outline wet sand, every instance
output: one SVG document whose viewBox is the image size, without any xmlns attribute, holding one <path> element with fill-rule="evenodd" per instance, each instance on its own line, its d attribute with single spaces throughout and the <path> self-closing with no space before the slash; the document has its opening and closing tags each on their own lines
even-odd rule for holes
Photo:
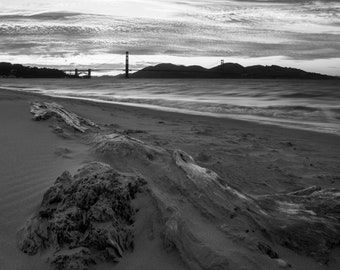
<svg viewBox="0 0 340 270">
<path fill-rule="evenodd" d="M 213 170 L 232 185 L 246 193 L 255 194 L 269 194 L 289 192 L 315 185 L 325 188 L 340 188 L 340 141 L 338 136 L 329 134 L 291 129 L 236 120 L 181 114 L 134 107 L 46 97 L 32 94 L 0 90 L 0 121 L 1 125 L 0 140 L 1 144 L 0 167 L 0 248 L 0 265 L 5 269 L 47 269 L 44 255 L 28 256 L 19 251 L 16 245 L 16 233 L 38 206 L 45 191 L 63 171 L 68 170 L 74 173 L 80 166 L 93 158 L 90 153 L 88 144 L 76 138 L 63 138 L 52 132 L 50 121 L 42 122 L 32 121 L 28 103 L 34 100 L 55 101 L 72 111 L 97 123 L 107 132 L 118 130 L 152 145 L 168 149 L 182 149 L 193 157 L 200 166 Z M 157 210 L 153 208 L 148 198 L 141 196 L 135 203 L 140 210 L 136 218 L 136 246 L 134 252 L 127 254 L 114 269 L 187 269 L 176 251 L 166 252 L 162 245 L 160 229 L 155 226 L 152 237 L 145 236 L 150 229 L 149 223 L 153 218 L 157 225 Z M 339 269 L 339 247 L 333 250 L 328 267 L 321 265 L 311 258 L 299 255 L 286 248 L 275 246 L 281 257 L 293 264 L 293 269 Z M 101 264 L 93 269 L 110 269 L 112 264 Z"/>
</svg>

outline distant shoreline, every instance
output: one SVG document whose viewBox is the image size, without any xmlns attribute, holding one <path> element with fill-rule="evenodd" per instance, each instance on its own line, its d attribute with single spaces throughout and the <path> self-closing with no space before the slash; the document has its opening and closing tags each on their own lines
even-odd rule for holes
<svg viewBox="0 0 340 270">
<path fill-rule="evenodd" d="M 308 72 L 299 69 L 288 67 L 283 67 L 275 65 L 267 66 L 257 65 L 245 67 L 236 63 L 225 63 L 209 69 L 197 65 L 193 66 L 176 65 L 168 63 L 164 63 L 153 66 L 148 66 L 136 72 L 127 74 L 129 78 L 168 79 L 183 79 L 187 78 L 194 79 L 320 79 L 324 80 L 335 79 L 340 79 L 339 77 L 316 73 Z M 95 70 L 88 69 L 88 73 L 84 75 L 78 74 L 78 70 L 76 68 L 74 74 L 68 74 L 63 70 L 47 68 L 41 68 L 28 66 L 24 66 L 20 64 L 14 64 L 3 62 L 0 65 L 0 78 L 79 78 L 91 78 L 92 76 L 97 77 L 90 72 L 95 72 Z M 120 74 L 112 77 L 123 78 L 127 76 L 126 74 Z M 110 77 L 112 76 L 97 76 L 100 77 Z"/>
</svg>

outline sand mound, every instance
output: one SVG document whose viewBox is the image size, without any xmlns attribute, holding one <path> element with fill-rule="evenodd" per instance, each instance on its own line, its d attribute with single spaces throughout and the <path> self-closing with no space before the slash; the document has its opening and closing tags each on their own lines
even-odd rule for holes
<svg viewBox="0 0 340 270">
<path fill-rule="evenodd" d="M 50 259 L 51 263 L 57 269 L 86 269 L 89 265 L 99 261 L 106 261 L 117 262 L 125 250 L 133 248 L 133 236 L 130 226 L 133 222 L 134 211 L 130 204 L 132 199 L 143 184 L 143 180 L 136 177 L 122 175 L 116 172 L 108 165 L 101 163 L 92 163 L 80 169 L 77 175 L 72 177 L 68 172 L 64 172 L 45 193 L 38 213 L 30 219 L 20 233 L 19 247 L 24 252 L 30 255 L 34 255 L 46 249 L 53 250 Z"/>
</svg>

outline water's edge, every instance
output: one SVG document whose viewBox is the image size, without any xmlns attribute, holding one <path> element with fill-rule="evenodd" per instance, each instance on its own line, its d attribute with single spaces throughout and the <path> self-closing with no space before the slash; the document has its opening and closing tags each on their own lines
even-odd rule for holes
<svg viewBox="0 0 340 270">
<path fill-rule="evenodd" d="M 53 95 L 45 93 L 41 93 L 21 90 L 7 89 L 3 89 L 0 85 L 0 90 L 13 91 L 29 93 L 36 95 L 66 99 L 73 100 L 81 100 L 96 103 L 102 103 L 107 104 L 120 105 L 130 107 L 136 107 L 149 109 L 168 112 L 179 113 L 191 115 L 199 115 L 207 117 L 222 118 L 231 119 L 240 121 L 253 122 L 263 125 L 269 125 L 276 126 L 293 129 L 324 133 L 332 134 L 340 136 L 340 132 L 337 125 L 335 123 L 333 128 L 326 124 L 322 125 L 322 123 L 306 123 L 302 121 L 293 121 L 282 119 L 279 121 L 266 117 L 262 117 L 247 115 L 249 116 L 231 114 L 225 115 L 214 113 L 194 111 L 192 110 L 175 108 L 158 106 L 159 105 L 153 105 L 137 103 L 120 102 L 116 101 L 110 101 L 99 99 L 92 98 L 78 97 L 63 95 Z"/>
</svg>

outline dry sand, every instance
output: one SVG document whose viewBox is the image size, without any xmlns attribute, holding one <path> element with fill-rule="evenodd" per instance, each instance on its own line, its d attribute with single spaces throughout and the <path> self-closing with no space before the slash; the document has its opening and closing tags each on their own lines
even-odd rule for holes
<svg viewBox="0 0 340 270">
<path fill-rule="evenodd" d="M 29 101 L 38 100 L 48 101 L 55 100 L 66 108 L 103 126 L 108 131 L 120 130 L 149 144 L 169 149 L 182 149 L 193 157 L 200 166 L 213 170 L 235 187 L 246 193 L 255 194 L 269 194 L 293 191 L 314 185 L 324 188 L 340 188 L 340 141 L 338 136 L 329 134 L 289 129 L 243 121 L 181 114 L 133 107 L 45 97 L 32 94 L 0 90 L 0 122 L 1 126 L 0 139 L 1 144 L 0 169 L 0 269 L 44 269 L 48 267 L 43 256 L 28 256 L 20 252 L 16 245 L 16 233 L 41 202 L 43 193 L 64 170 L 74 171 L 87 161 L 94 159 L 90 155 L 89 146 L 82 141 L 75 138 L 63 138 L 52 132 L 49 121 L 43 122 L 33 122 L 29 110 Z M 113 269 L 187 269 L 176 251 L 168 252 L 163 248 L 157 211 L 147 196 L 140 196 L 134 203 L 139 210 L 136 220 L 136 243 L 134 252 L 126 254 L 119 264 Z M 320 264 L 311 258 L 299 255 L 286 248 L 275 246 L 275 250 L 296 269 L 340 269 L 339 248 L 333 249 L 328 267 Z M 93 269 L 111 269 L 113 264 L 101 264 Z M 271 265 L 263 265 L 263 269 L 273 269 Z"/>
</svg>

